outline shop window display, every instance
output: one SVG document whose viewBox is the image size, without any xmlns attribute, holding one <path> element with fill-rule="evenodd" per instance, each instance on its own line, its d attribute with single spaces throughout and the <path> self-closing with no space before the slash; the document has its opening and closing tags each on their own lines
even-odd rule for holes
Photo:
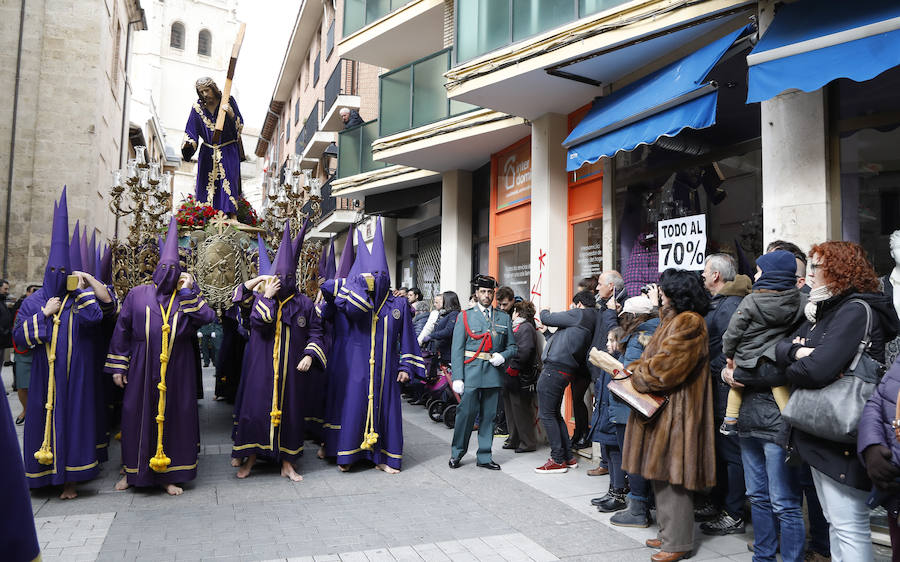
<svg viewBox="0 0 900 562">
<path fill-rule="evenodd" d="M 531 245 L 529 241 L 498 247 L 499 275 L 498 280 L 501 286 L 505 285 L 511 287 L 516 295 L 528 299 L 530 295 L 529 287 L 530 271 L 530 255 Z"/>
</svg>

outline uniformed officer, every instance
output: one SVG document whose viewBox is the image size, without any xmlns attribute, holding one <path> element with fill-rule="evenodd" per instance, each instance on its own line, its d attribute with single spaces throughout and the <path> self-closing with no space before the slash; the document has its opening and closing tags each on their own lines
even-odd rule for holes
<svg viewBox="0 0 900 562">
<path fill-rule="evenodd" d="M 463 396 L 457 410 L 449 464 L 450 468 L 458 468 L 467 450 L 476 415 L 480 416 L 478 436 L 477 466 L 493 470 L 500 470 L 500 465 L 492 460 L 492 447 L 495 417 L 502 385 L 503 365 L 517 353 L 509 315 L 501 310 L 492 306 L 497 282 L 491 276 L 479 275 L 474 280 L 478 304 L 459 315 L 454 330 L 451 359 L 452 365 L 453 390 Z"/>
</svg>

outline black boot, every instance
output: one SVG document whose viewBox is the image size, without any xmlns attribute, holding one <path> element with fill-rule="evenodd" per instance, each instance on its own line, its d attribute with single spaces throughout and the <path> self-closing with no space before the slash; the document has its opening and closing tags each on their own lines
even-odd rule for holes
<svg viewBox="0 0 900 562">
<path fill-rule="evenodd" d="M 646 528 L 650 526 L 650 516 L 648 504 L 646 501 L 636 499 L 629 497 L 627 499 L 628 509 L 615 514 L 610 520 L 610 523 L 617 526 L 629 527 Z"/>
<path fill-rule="evenodd" d="M 622 488 L 611 488 L 607 495 L 603 497 L 597 506 L 598 512 L 608 513 L 622 510 L 626 508 L 626 504 L 625 500 L 626 490 Z"/>
</svg>

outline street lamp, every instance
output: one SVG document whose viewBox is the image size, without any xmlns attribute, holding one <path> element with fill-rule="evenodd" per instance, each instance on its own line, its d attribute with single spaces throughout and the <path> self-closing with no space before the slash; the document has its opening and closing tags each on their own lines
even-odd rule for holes
<svg viewBox="0 0 900 562">
<path fill-rule="evenodd" d="M 338 159 L 338 146 L 332 141 L 324 151 L 323 156 L 325 169 L 329 180 L 333 178 L 337 173 Z"/>
</svg>

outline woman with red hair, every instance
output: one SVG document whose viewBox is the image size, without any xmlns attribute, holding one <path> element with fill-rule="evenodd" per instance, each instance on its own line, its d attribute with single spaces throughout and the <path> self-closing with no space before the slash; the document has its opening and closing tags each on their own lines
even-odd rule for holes
<svg viewBox="0 0 900 562">
<path fill-rule="evenodd" d="M 879 292 L 879 280 L 862 247 L 853 242 L 829 241 L 812 247 L 809 256 L 807 282 L 812 289 L 805 310 L 808 321 L 801 326 L 793 339 L 779 343 L 777 349 L 779 364 L 784 367 L 787 379 L 797 388 L 823 388 L 839 378 L 854 357 L 866 331 L 867 311 L 856 299 L 865 301 L 872 311 L 871 345 L 866 352 L 874 359 L 884 362 L 884 344 L 897 334 L 898 319 L 891 300 Z M 801 458 L 811 466 L 814 484 L 826 518 L 829 522 L 832 560 L 873 560 L 870 532 L 869 509 L 866 504 L 872 484 L 857 454 L 855 445 L 833 441 L 793 428 L 792 445 Z"/>
</svg>

